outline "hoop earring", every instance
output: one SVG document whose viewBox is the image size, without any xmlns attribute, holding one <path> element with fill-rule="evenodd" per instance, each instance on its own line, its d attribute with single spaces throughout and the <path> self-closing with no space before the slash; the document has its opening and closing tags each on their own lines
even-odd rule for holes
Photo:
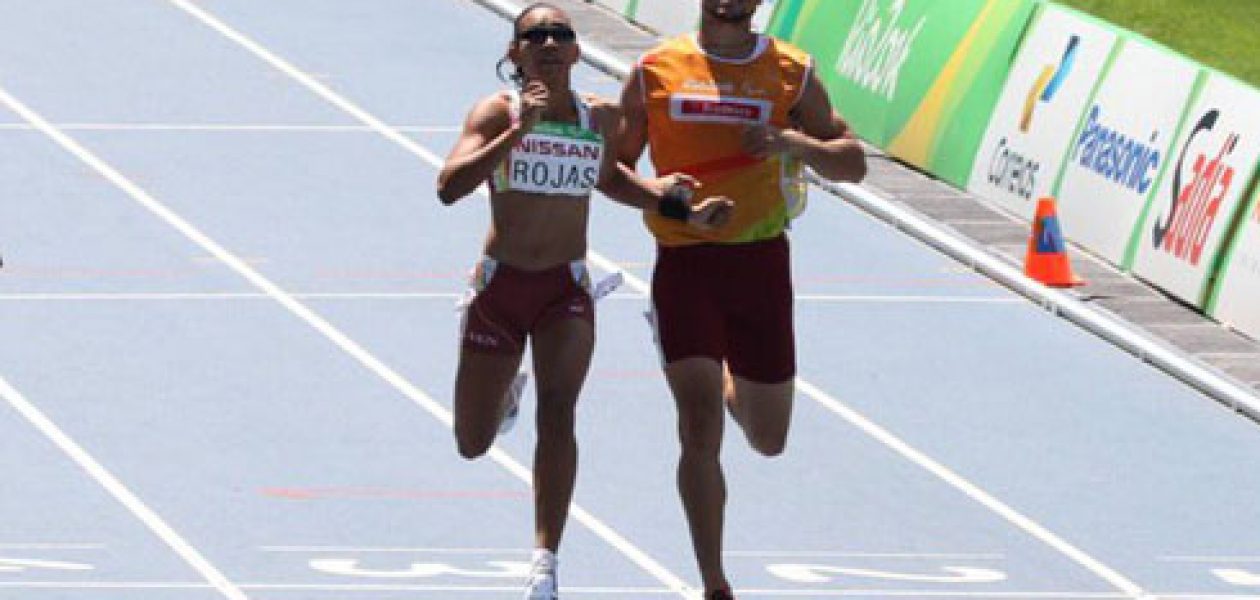
<svg viewBox="0 0 1260 600">
<path fill-rule="evenodd" d="M 513 84 L 518 89 L 523 88 L 524 82 L 524 74 L 520 67 L 513 64 L 515 70 L 508 75 L 504 75 L 503 67 L 506 63 L 510 62 L 508 57 L 504 55 L 496 64 L 496 74 L 501 82 Z"/>
</svg>

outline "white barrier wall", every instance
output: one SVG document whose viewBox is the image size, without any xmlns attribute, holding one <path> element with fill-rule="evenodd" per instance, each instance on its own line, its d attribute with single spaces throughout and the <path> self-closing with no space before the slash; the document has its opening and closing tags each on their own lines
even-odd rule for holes
<svg viewBox="0 0 1260 600">
<path fill-rule="evenodd" d="M 1233 248 L 1227 258 L 1222 271 L 1223 280 L 1210 313 L 1216 319 L 1260 340 L 1260 189 L 1258 189 L 1249 204 L 1244 207 L 1245 214 L 1241 222 Z M 1252 135 L 1260 135 L 1259 129 Z"/>
<path fill-rule="evenodd" d="M 597 0 L 603 4 L 664 36 L 671 36 L 696 30 L 700 16 L 700 0 Z M 763 30 L 768 22 L 775 5 L 775 0 L 764 0 L 754 18 L 754 25 L 757 30 Z"/>
<path fill-rule="evenodd" d="M 1033 216 L 1037 199 L 1050 194 L 1060 165 L 1088 99 L 1117 40 L 1117 35 L 1104 26 L 1065 10 L 1047 5 L 1032 26 L 1014 64 L 980 147 L 967 189 L 1030 221 Z"/>
<path fill-rule="evenodd" d="M 1087 107 L 1077 134 L 1070 145 L 1061 182 L 1055 194 L 1065 236 L 1117 265 L 1124 265 L 1136 226 L 1149 200 L 1156 191 L 1158 177 L 1168 163 L 1177 128 L 1201 70 L 1197 64 L 1137 40 L 1125 40 L 1111 67 L 1103 75 L 1103 80 L 1093 100 Z"/>
<path fill-rule="evenodd" d="M 599 3 L 614 9 L 620 14 L 630 16 L 630 10 L 637 4 L 636 0 L 599 0 Z"/>
<path fill-rule="evenodd" d="M 1260 93 L 1228 77 L 1212 74 L 1192 107 L 1170 157 L 1172 161 L 1138 233 L 1138 244 L 1132 271 L 1173 295 L 1202 308 L 1206 302 L 1208 278 L 1232 219 L 1241 204 L 1255 166 L 1260 156 Z M 1253 296 L 1250 310 L 1255 311 L 1258 297 Z"/>
<path fill-rule="evenodd" d="M 762 5 L 754 17 L 754 28 L 759 31 L 765 31 L 766 28 L 774 11 L 776 0 L 763 0 Z"/>
<path fill-rule="evenodd" d="M 700 17 L 700 0 L 640 0 L 637 7 L 637 11 L 631 16 L 634 20 L 651 28 L 664 36 L 670 36 L 685 32 L 695 31 Z"/>
</svg>

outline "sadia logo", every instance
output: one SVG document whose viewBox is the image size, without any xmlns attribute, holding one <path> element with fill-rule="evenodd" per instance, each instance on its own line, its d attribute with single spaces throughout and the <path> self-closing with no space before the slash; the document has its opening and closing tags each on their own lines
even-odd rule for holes
<svg viewBox="0 0 1260 600">
<path fill-rule="evenodd" d="M 1218 216 L 1220 207 L 1234 183 L 1235 168 L 1225 162 L 1237 146 L 1240 136 L 1233 132 L 1229 133 L 1218 147 L 1198 152 L 1189 174 L 1185 172 L 1186 159 L 1199 136 L 1212 132 L 1220 118 L 1220 110 L 1212 109 L 1199 119 L 1183 147 L 1173 174 L 1172 204 L 1167 213 L 1157 220 L 1152 230 L 1154 247 L 1197 266 L 1202 258 L 1202 250 Z M 1189 175 L 1189 182 L 1183 186 L 1184 175 Z M 1214 156 L 1209 158 L 1209 152 L 1214 152 Z"/>
<path fill-rule="evenodd" d="M 1037 178 L 1042 166 L 1041 162 L 1011 147 L 1008 137 L 1002 137 L 991 160 L 988 176 L 989 183 L 1008 193 L 1015 194 L 1026 200 L 1030 200 L 1036 189 Z M 1074 67 L 1081 37 L 1073 34 L 1069 39 L 1058 65 L 1045 65 L 1032 86 L 1026 98 L 1019 125 L 1020 133 L 1028 133 L 1032 125 L 1033 115 L 1038 104 L 1051 102 L 1063 87 Z"/>
<path fill-rule="evenodd" d="M 922 17 L 909 27 L 898 24 L 905 9 L 906 0 L 892 0 L 887 11 L 880 11 L 880 0 L 864 0 L 853 26 L 844 44 L 836 65 L 837 72 L 865 89 L 883 96 L 891 102 L 894 98 L 900 74 L 915 41 L 925 25 L 926 17 Z"/>
<path fill-rule="evenodd" d="M 1049 103 L 1062 87 L 1073 69 L 1080 43 L 1080 36 L 1072 35 L 1058 65 L 1046 65 L 1030 90 L 1026 99 L 1019 127 L 1021 132 L 1027 133 L 1031 127 L 1034 112 L 1039 103 Z"/>
</svg>

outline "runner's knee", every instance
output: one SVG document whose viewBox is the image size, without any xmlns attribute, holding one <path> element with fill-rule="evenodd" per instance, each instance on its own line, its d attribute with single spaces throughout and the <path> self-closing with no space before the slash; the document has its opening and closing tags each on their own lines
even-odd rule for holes
<svg viewBox="0 0 1260 600">
<path fill-rule="evenodd" d="M 720 450 L 723 428 L 723 414 L 719 411 L 681 411 L 679 415 L 679 438 L 684 453 L 717 454 Z"/>
<path fill-rule="evenodd" d="M 767 457 L 775 457 L 781 455 L 784 451 L 786 446 L 787 432 L 786 427 L 778 431 L 750 431 L 746 432 L 749 443 L 752 448 L 759 453 Z"/>
<path fill-rule="evenodd" d="M 462 425 L 456 422 L 455 427 L 455 446 L 462 457 L 468 460 L 478 459 L 490 450 L 490 445 L 494 443 L 495 428 L 491 427 L 479 427 L 467 425 Z"/>
<path fill-rule="evenodd" d="M 794 385 L 790 382 L 782 384 L 762 384 L 750 382 L 735 378 L 736 397 L 734 401 L 741 413 L 740 424 L 751 447 L 760 454 L 770 457 L 781 455 L 785 449 L 791 417 L 794 389 Z"/>
<path fill-rule="evenodd" d="M 467 433 L 460 434 L 457 430 L 456 435 L 457 449 L 460 456 L 465 459 L 471 460 L 479 458 L 485 454 L 489 449 L 494 439 L 493 434 L 489 435 L 471 435 Z"/>
</svg>

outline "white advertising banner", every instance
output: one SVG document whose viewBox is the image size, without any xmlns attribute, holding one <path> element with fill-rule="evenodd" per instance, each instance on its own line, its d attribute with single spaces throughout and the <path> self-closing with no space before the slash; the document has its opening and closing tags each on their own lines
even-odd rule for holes
<svg viewBox="0 0 1260 600">
<path fill-rule="evenodd" d="M 636 22 L 643 24 L 664 36 L 671 36 L 681 33 L 695 31 L 699 23 L 700 13 L 700 1 L 682 0 L 639 0 L 636 10 L 632 17 Z"/>
<path fill-rule="evenodd" d="M 1126 40 L 1111 68 L 1106 73 L 1093 101 L 1087 108 L 1067 156 L 1061 183 L 1057 190 L 1060 220 L 1066 237 L 1117 265 L 1125 265 L 1127 253 L 1138 222 L 1156 188 L 1158 176 L 1168 162 L 1177 128 L 1201 70 L 1195 63 L 1137 40 Z"/>
<path fill-rule="evenodd" d="M 696 30 L 699 24 L 701 0 L 597 0 L 601 3 L 666 37 Z M 763 31 L 769 20 L 775 6 L 775 0 L 763 0 L 754 18 L 754 28 L 759 31 Z"/>
<path fill-rule="evenodd" d="M 754 16 L 753 26 L 756 31 L 765 31 L 775 8 L 776 0 L 763 0 L 762 4 Z"/>
<path fill-rule="evenodd" d="M 1227 256 L 1221 275 L 1221 282 L 1210 313 L 1215 319 L 1249 335 L 1260 341 L 1260 189 L 1249 204 L 1244 206 L 1245 214 L 1241 221 L 1232 249 Z M 1255 130 L 1252 135 L 1260 135 L 1260 130 Z"/>
<path fill-rule="evenodd" d="M 1117 40 L 1117 35 L 1104 26 L 1079 15 L 1053 5 L 1046 5 L 1032 26 L 1014 64 L 980 147 L 967 189 L 1026 219 L 1032 219 L 1037 199 L 1050 194 L 1062 160 L 1093 88 Z"/>
<path fill-rule="evenodd" d="M 599 0 L 598 3 L 613 9 L 618 13 L 623 15 L 630 16 L 630 10 L 636 2 L 633 0 Z"/>
<path fill-rule="evenodd" d="M 1215 74 L 1208 78 L 1201 94 L 1187 114 L 1187 119 L 1169 157 L 1171 161 L 1139 229 L 1133 272 L 1177 297 L 1201 307 L 1205 306 L 1209 276 L 1220 252 L 1232 219 L 1242 203 L 1250 177 L 1260 156 L 1260 93 L 1230 78 Z"/>
</svg>

